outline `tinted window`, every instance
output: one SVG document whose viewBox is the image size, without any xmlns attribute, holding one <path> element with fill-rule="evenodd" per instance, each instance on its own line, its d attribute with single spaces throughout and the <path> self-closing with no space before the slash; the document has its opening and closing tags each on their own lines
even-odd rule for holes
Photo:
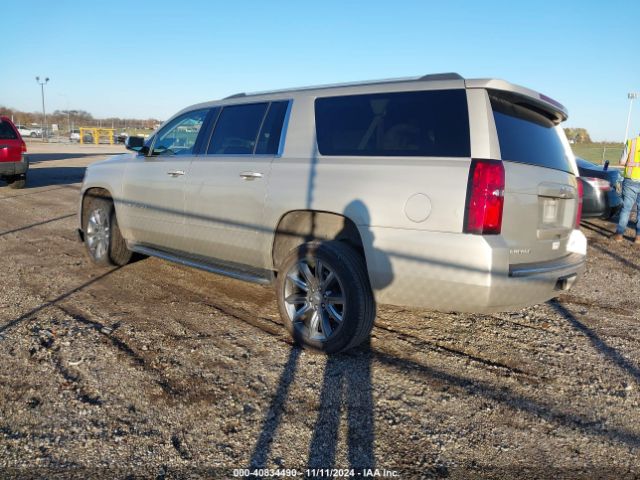
<svg viewBox="0 0 640 480">
<path fill-rule="evenodd" d="M 7 140 L 12 140 L 17 139 L 17 134 L 9 123 L 4 121 L 0 121 L 0 139 Z"/>
<path fill-rule="evenodd" d="M 560 138 L 557 133 L 553 122 L 540 113 L 491 95 L 491 102 L 498 135 L 502 159 L 572 172 L 571 167 Z"/>
<path fill-rule="evenodd" d="M 315 109 L 318 147 L 322 155 L 395 156 L 428 156 L 469 157 L 470 152 L 468 111 L 465 90 L 450 90 L 389 93 L 366 95 L 320 98 L 315 101 Z"/>
<path fill-rule="evenodd" d="M 268 104 L 266 103 L 249 104 L 224 107 L 215 127 L 207 152 L 209 154 L 253 154 L 259 129 L 262 123 Z"/>
<path fill-rule="evenodd" d="M 272 102 L 270 106 L 259 136 L 255 154 L 264 154 L 275 155 L 278 151 L 284 120 L 288 106 L 288 101 Z"/>
<path fill-rule="evenodd" d="M 193 153 L 193 149 L 197 139 L 208 110 L 204 109 L 186 113 L 178 117 L 165 126 L 158 132 L 153 148 L 153 154 L 160 155 L 185 155 Z"/>
</svg>

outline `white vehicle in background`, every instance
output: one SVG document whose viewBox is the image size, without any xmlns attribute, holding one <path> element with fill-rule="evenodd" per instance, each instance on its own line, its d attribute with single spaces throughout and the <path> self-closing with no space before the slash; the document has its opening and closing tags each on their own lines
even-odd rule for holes
<svg viewBox="0 0 640 480">
<path fill-rule="evenodd" d="M 69 138 L 70 142 L 74 143 L 78 143 L 80 140 L 80 130 L 78 129 L 72 129 L 70 133 Z"/>
<path fill-rule="evenodd" d="M 36 138 L 41 136 L 42 135 L 42 131 L 40 129 L 32 128 L 21 125 L 16 125 L 16 127 L 21 136 L 24 137 Z"/>
</svg>

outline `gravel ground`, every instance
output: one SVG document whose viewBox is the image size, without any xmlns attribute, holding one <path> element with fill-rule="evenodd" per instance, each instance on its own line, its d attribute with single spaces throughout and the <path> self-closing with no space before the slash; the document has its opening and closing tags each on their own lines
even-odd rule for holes
<svg viewBox="0 0 640 480">
<path fill-rule="evenodd" d="M 380 307 L 370 346 L 328 358 L 293 347 L 281 324 L 271 288 L 241 282 L 149 258 L 115 270 L 90 266 L 74 234 L 77 197 L 84 166 L 122 147 L 31 144 L 32 168 L 27 190 L 0 189 L 0 411 L 0 478 L 233 478 L 233 468 L 297 469 L 300 477 L 308 468 L 375 469 L 397 478 L 640 478 L 640 273 L 640 250 L 627 241 L 616 245 L 605 238 L 614 225 L 600 220 L 582 223 L 590 243 L 587 272 L 573 290 L 550 302 L 520 311 L 490 315 L 448 314 L 389 306 Z"/>
</svg>

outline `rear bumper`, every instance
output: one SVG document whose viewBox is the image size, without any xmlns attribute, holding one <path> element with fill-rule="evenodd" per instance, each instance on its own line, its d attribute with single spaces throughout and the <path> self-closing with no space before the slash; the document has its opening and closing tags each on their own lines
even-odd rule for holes
<svg viewBox="0 0 640 480">
<path fill-rule="evenodd" d="M 22 175 L 27 173 L 29 166 L 28 158 L 23 155 L 21 162 L 0 162 L 0 176 L 6 177 L 11 176 L 18 175 Z"/>
<path fill-rule="evenodd" d="M 584 269 L 586 245 L 583 234 L 576 230 L 573 235 L 581 237 L 578 243 L 584 243 L 579 252 L 568 252 L 564 257 L 553 261 L 534 264 L 509 265 L 509 249 L 504 240 L 498 237 L 374 228 L 361 232 L 364 241 L 368 236 L 374 241 L 365 250 L 371 283 L 378 303 L 420 307 L 441 311 L 454 311 L 480 313 L 515 310 L 546 301 L 571 288 Z"/>
<path fill-rule="evenodd" d="M 546 274 L 561 275 L 564 273 L 568 274 L 583 267 L 585 262 L 585 256 L 577 253 L 571 253 L 565 257 L 547 262 L 511 265 L 509 268 L 509 277 L 520 278 Z"/>
</svg>

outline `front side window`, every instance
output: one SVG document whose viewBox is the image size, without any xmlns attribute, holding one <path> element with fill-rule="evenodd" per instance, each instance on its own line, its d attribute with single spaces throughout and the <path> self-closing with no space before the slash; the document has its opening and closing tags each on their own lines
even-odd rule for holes
<svg viewBox="0 0 640 480">
<path fill-rule="evenodd" d="M 257 104 L 247 104 L 224 107 L 219 117 L 217 122 L 207 150 L 207 154 L 229 155 L 232 154 L 253 154 L 260 127 L 263 121 L 268 104 L 266 103 L 261 103 Z"/>
<path fill-rule="evenodd" d="M 315 102 L 316 131 L 319 152 L 323 155 L 356 156 L 413 156 L 470 157 L 469 121 L 466 94 L 463 89 L 425 91 L 399 92 L 319 98 Z"/>
<path fill-rule="evenodd" d="M 192 154 L 199 133 L 208 112 L 208 108 L 187 113 L 176 118 L 157 133 L 153 148 L 152 155 L 187 155 Z"/>
</svg>

